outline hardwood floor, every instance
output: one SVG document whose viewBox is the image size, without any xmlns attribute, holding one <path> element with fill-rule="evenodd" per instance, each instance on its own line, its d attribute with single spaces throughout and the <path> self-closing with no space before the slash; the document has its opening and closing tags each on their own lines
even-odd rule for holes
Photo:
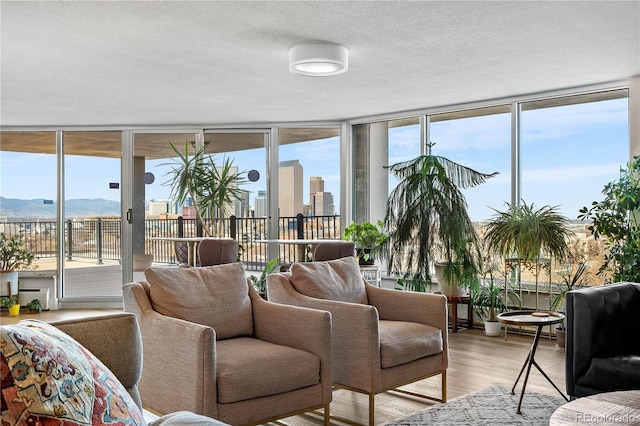
<svg viewBox="0 0 640 426">
<path fill-rule="evenodd" d="M 447 371 L 447 396 L 449 400 L 481 389 L 494 384 L 502 384 L 511 388 L 526 358 L 534 337 L 530 335 L 509 334 L 505 342 L 504 334 L 500 337 L 486 337 L 480 328 L 449 333 L 449 367 Z M 386 392 L 376 396 L 376 424 L 381 424 L 402 417 L 438 403 L 391 392 Z M 368 396 L 343 390 L 335 390 L 331 407 L 331 413 L 361 423 L 366 423 L 368 414 Z M 536 360 L 541 367 L 561 390 L 565 391 L 564 366 L 564 353 L 555 347 L 555 341 L 542 337 L 536 355 Z M 49 321 L 115 313 L 119 310 L 60 310 L 44 312 L 40 314 L 22 314 L 18 317 L 1 316 L 0 322 L 4 325 L 28 318 L 35 318 L 44 321 Z M 535 368 L 533 367 L 526 390 L 556 396 L 560 395 Z M 407 389 L 431 395 L 438 396 L 440 392 L 440 376 L 407 385 Z M 321 418 L 310 415 L 301 415 L 282 420 L 285 424 L 306 426 L 323 424 Z M 522 383 L 522 378 L 515 392 L 518 396 Z"/>
<path fill-rule="evenodd" d="M 449 367 L 447 371 L 447 400 L 480 390 L 493 384 L 503 384 L 511 389 L 527 356 L 534 336 L 509 334 L 505 342 L 504 334 L 500 337 L 486 337 L 481 329 L 472 329 L 449 334 Z M 376 424 L 382 424 L 408 415 L 438 403 L 391 392 L 376 395 Z M 563 392 L 565 391 L 564 366 L 564 352 L 555 347 L 555 340 L 541 338 L 535 359 L 545 372 Z M 332 413 L 366 425 L 368 413 L 367 396 L 343 390 L 335 390 L 331 407 Z M 526 390 L 561 397 L 558 393 L 534 367 L 532 369 Z M 440 391 L 440 376 L 407 385 L 406 389 L 429 395 L 438 396 Z M 307 414 L 282 420 L 289 425 L 322 425 L 321 419 Z M 521 379 L 515 392 L 519 396 L 522 383 Z"/>
</svg>

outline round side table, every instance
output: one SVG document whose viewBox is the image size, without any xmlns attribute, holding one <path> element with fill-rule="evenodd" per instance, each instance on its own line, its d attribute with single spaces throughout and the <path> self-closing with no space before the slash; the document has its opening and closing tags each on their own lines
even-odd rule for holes
<svg viewBox="0 0 640 426">
<path fill-rule="evenodd" d="M 515 388 L 523 373 L 526 369 L 522 388 L 516 413 L 521 415 L 521 406 L 532 364 L 536 367 L 541 374 L 547 379 L 566 401 L 569 400 L 558 387 L 553 382 L 537 363 L 535 360 L 535 354 L 543 327 L 559 323 L 564 320 L 564 315 L 557 312 L 529 311 L 512 311 L 499 314 L 496 319 L 505 324 L 520 326 L 535 326 L 536 330 L 534 339 L 529 353 L 511 390 L 511 394 L 514 395 Z"/>
</svg>

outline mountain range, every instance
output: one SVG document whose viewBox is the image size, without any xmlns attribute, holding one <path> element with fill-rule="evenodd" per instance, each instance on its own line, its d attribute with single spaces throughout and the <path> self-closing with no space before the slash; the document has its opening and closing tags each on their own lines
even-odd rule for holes
<svg viewBox="0 0 640 426">
<path fill-rule="evenodd" d="M 56 215 L 57 204 L 55 201 L 42 199 L 33 199 L 29 200 L 0 197 L 0 217 L 7 218 L 11 220 L 34 219 L 55 219 Z M 65 208 L 65 216 L 68 218 L 73 218 L 97 216 L 120 216 L 120 203 L 117 201 L 102 199 L 71 199 L 66 201 Z"/>
</svg>

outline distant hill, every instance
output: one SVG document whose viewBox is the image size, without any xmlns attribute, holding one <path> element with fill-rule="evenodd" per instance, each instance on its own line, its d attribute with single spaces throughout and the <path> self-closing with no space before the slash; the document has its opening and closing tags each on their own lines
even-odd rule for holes
<svg viewBox="0 0 640 426">
<path fill-rule="evenodd" d="M 45 204 L 45 199 L 36 199 L 28 200 L 0 197 L 0 217 L 5 217 L 9 219 L 55 219 L 57 206 L 55 202 L 52 204 Z M 120 203 L 116 201 L 101 199 L 72 199 L 66 201 L 65 210 L 66 217 L 71 218 L 75 218 L 95 216 L 120 216 Z"/>
</svg>

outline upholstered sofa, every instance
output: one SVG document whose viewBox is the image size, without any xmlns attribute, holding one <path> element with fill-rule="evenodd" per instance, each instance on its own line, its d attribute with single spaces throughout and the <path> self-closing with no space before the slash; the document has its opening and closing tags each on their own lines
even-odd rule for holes
<svg viewBox="0 0 640 426">
<path fill-rule="evenodd" d="M 640 389 L 640 283 L 619 283 L 579 289 L 568 292 L 566 298 L 566 320 L 567 324 L 566 343 L 566 384 L 567 392 L 572 398 L 586 396 L 603 392 Z"/>
<path fill-rule="evenodd" d="M 55 322 L 48 324 L 34 320 L 21 321 L 16 325 L 3 325 L 0 339 L 2 382 L 2 425 L 63 424 L 68 425 L 93 424 L 142 425 L 147 424 L 145 418 L 151 418 L 150 426 L 190 425 L 201 426 L 225 424 L 214 419 L 187 412 L 176 412 L 161 417 L 144 413 L 137 384 L 142 372 L 142 343 L 135 315 L 122 313 L 111 315 Z"/>
<path fill-rule="evenodd" d="M 241 263 L 232 263 L 215 266 L 186 268 L 151 268 L 144 272 L 147 281 L 127 284 L 123 287 L 124 309 L 138 316 L 144 347 L 144 368 L 139 387 L 145 406 L 155 410 L 167 409 L 171 411 L 185 410 L 212 417 L 234 425 L 262 423 L 304 412 L 324 408 L 326 425 L 329 420 L 329 404 L 331 400 L 331 317 L 328 312 L 281 305 L 268 302 L 261 298 L 247 279 Z"/>
</svg>

